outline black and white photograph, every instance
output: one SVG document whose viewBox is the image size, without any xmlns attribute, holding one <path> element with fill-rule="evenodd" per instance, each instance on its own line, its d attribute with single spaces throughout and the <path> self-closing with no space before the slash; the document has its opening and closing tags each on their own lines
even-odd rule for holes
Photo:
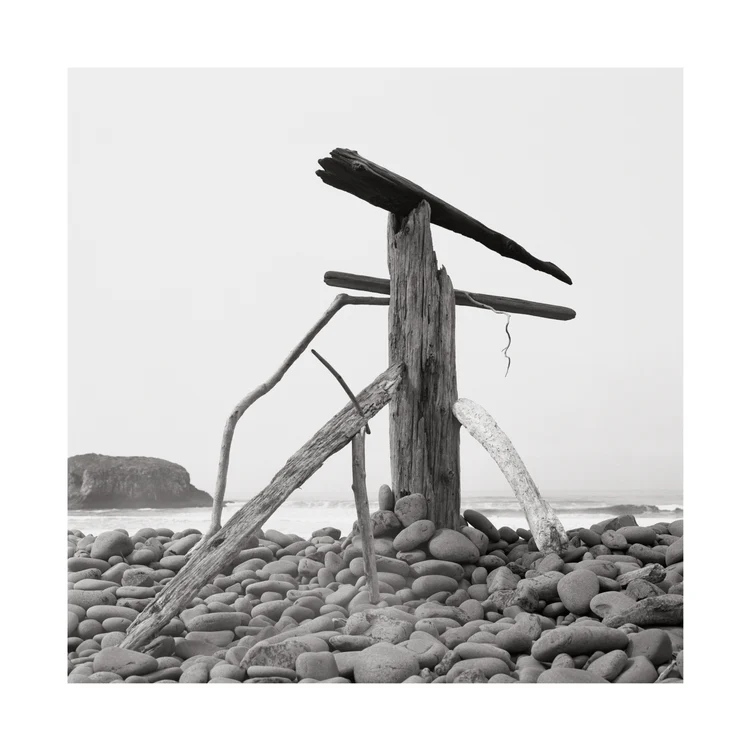
<svg viewBox="0 0 751 751">
<path fill-rule="evenodd" d="M 257 69 L 253 70 L 72 70 L 70 76 L 68 681 L 72 683 L 679 683 L 683 681 L 682 295 L 681 213 L 682 79 L 680 70 Z"/>
<path fill-rule="evenodd" d="M 0 193 L 3 216 L 3 455 L 5 459 L 3 668 L 8 686 L 6 746 L 124 751 L 220 747 L 434 749 L 565 746 L 735 748 L 744 735 L 747 362 L 749 139 L 747 15 L 743 3 L 645 2 L 425 2 L 132 0 L 128 3 L 31 0 L 0 9 L 3 86 Z M 684 562 L 685 514 L 691 546 Z"/>
</svg>

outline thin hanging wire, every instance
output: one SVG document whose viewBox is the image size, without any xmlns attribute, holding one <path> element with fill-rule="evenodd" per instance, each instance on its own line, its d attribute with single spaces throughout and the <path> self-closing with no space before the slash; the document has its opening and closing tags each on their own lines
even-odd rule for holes
<svg viewBox="0 0 751 751">
<path fill-rule="evenodd" d="M 507 361 L 507 369 L 504 377 L 507 377 L 511 364 L 511 359 L 508 353 L 508 351 L 511 345 L 511 336 L 509 328 L 510 322 L 510 313 L 503 311 L 499 311 L 488 305 L 475 300 L 469 293 L 465 293 L 468 299 L 477 306 L 485 308 L 495 313 L 505 315 L 507 320 L 506 319 L 505 331 L 508 338 L 508 343 L 502 352 Z"/>
</svg>

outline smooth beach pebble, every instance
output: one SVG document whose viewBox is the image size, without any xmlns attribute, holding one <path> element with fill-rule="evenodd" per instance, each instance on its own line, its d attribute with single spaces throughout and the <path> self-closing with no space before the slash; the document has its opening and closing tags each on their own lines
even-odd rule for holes
<svg viewBox="0 0 751 751">
<path fill-rule="evenodd" d="M 542 672 L 537 679 L 537 683 L 608 683 L 608 681 L 595 673 L 572 668 L 565 668 L 559 667 L 549 669 Z"/>
<path fill-rule="evenodd" d="M 87 610 L 94 606 L 100 606 L 109 605 L 114 606 L 116 602 L 116 598 L 112 589 L 101 591 L 76 590 L 68 590 L 68 603 L 79 606 Z"/>
<path fill-rule="evenodd" d="M 463 672 L 467 670 L 479 670 L 487 679 L 498 673 L 508 674 L 511 672 L 507 663 L 503 660 L 493 657 L 480 657 L 476 658 L 463 659 L 456 663 L 449 671 L 446 675 L 448 683 L 455 682 L 457 677 Z"/>
<path fill-rule="evenodd" d="M 236 665 L 229 664 L 225 662 L 220 662 L 212 667 L 209 672 L 210 681 L 221 679 L 230 679 L 233 681 L 242 682 L 247 676 L 246 671 Z"/>
<path fill-rule="evenodd" d="M 620 674 L 612 681 L 615 683 L 653 683 L 658 677 L 657 670 L 648 658 L 640 655 L 633 658 L 628 659 L 624 668 Z"/>
<path fill-rule="evenodd" d="M 596 574 L 589 570 L 577 570 L 563 576 L 557 583 L 557 593 L 561 601 L 572 614 L 583 615 L 589 613 L 591 600 L 599 593 L 599 582 Z"/>
<path fill-rule="evenodd" d="M 115 617 L 116 618 L 108 618 L 101 622 L 101 626 L 105 632 L 125 632 L 132 622 L 132 621 L 128 619 Z"/>
<path fill-rule="evenodd" d="M 479 559 L 480 555 L 478 548 L 466 537 L 459 532 L 448 529 L 442 529 L 437 531 L 428 543 L 428 548 L 433 558 L 460 563 L 474 563 Z"/>
<path fill-rule="evenodd" d="M 97 536 L 92 545 L 91 552 L 91 557 L 106 560 L 114 555 L 119 555 L 126 556 L 132 552 L 134 548 L 131 538 L 125 533 L 118 531 L 110 531 L 108 532 L 103 532 Z"/>
<path fill-rule="evenodd" d="M 679 519 L 674 521 L 669 524 L 668 529 L 669 534 L 679 537 L 683 537 L 683 519 Z"/>
<path fill-rule="evenodd" d="M 395 501 L 394 493 L 389 485 L 384 484 L 380 486 L 378 494 L 378 501 L 379 509 L 384 510 L 388 510 L 390 511 L 394 509 Z"/>
<path fill-rule="evenodd" d="M 470 526 L 464 526 L 459 531 L 478 549 L 479 556 L 483 556 L 487 550 L 489 542 L 488 537 L 482 532 Z"/>
<path fill-rule="evenodd" d="M 324 680 L 339 676 L 336 660 L 330 652 L 310 652 L 300 654 L 297 659 L 295 668 L 298 678 L 313 678 L 319 680 Z"/>
<path fill-rule="evenodd" d="M 627 654 L 622 650 L 613 650 L 592 661 L 586 666 L 585 671 L 598 675 L 608 681 L 613 681 L 620 673 L 626 665 L 629 659 Z"/>
<path fill-rule="evenodd" d="M 192 618 L 188 624 L 188 628 L 191 632 L 200 631 L 210 632 L 215 631 L 232 631 L 235 627 L 248 625 L 250 619 L 250 615 L 240 612 L 216 612 L 212 613 L 199 614 Z"/>
<path fill-rule="evenodd" d="M 395 500 L 394 511 L 398 519 L 402 526 L 406 527 L 419 520 L 427 518 L 428 512 L 428 504 L 426 499 L 421 493 L 414 493 Z"/>
<path fill-rule="evenodd" d="M 445 591 L 451 593 L 457 589 L 458 584 L 455 578 L 441 575 L 433 574 L 416 578 L 411 587 L 415 595 L 421 599 L 426 599 L 435 593 Z"/>
<path fill-rule="evenodd" d="M 93 666 L 95 671 L 103 671 L 116 673 L 122 677 L 147 674 L 157 669 L 157 659 L 143 653 L 117 647 L 110 647 L 101 650 L 94 657 Z"/>
<path fill-rule="evenodd" d="M 666 566 L 669 566 L 675 563 L 683 561 L 683 537 L 669 546 L 665 555 Z"/>
<path fill-rule="evenodd" d="M 601 618 L 603 618 L 611 614 L 621 612 L 628 609 L 634 605 L 636 601 L 634 598 L 620 592 L 603 592 L 593 597 L 589 605 L 591 611 Z"/>
<path fill-rule="evenodd" d="M 73 589 L 77 590 L 96 591 L 101 591 L 109 589 L 113 589 L 114 592 L 117 588 L 117 583 L 101 579 L 80 579 L 73 584 Z"/>
<path fill-rule="evenodd" d="M 431 521 L 427 519 L 420 519 L 407 526 L 398 533 L 394 539 L 393 544 L 395 549 L 400 552 L 406 552 L 411 551 L 429 540 L 434 534 L 436 530 L 435 524 Z"/>
<path fill-rule="evenodd" d="M 358 653 L 350 653 L 355 656 L 354 663 L 354 678 L 356 683 L 400 683 L 410 676 L 419 674 L 420 669 L 418 659 L 414 654 L 407 650 L 391 644 L 384 643 L 370 647 Z"/>
<path fill-rule="evenodd" d="M 138 615 L 138 611 L 126 607 L 115 605 L 95 605 L 87 609 L 87 617 L 92 618 L 101 622 L 108 618 L 125 618 L 133 621 Z"/>
<path fill-rule="evenodd" d="M 669 635 L 663 630 L 656 628 L 648 628 L 641 632 L 628 634 L 629 644 L 625 652 L 630 659 L 639 656 L 643 656 L 650 660 L 654 666 L 662 665 L 671 661 L 673 650 Z"/>
<path fill-rule="evenodd" d="M 494 543 L 500 541 L 501 537 L 499 531 L 486 516 L 479 512 L 474 510 L 466 510 L 463 515 L 467 523 L 487 536 L 489 542 Z"/>
<path fill-rule="evenodd" d="M 458 563 L 451 561 L 435 559 L 431 559 L 415 563 L 408 567 L 408 571 L 416 578 L 429 575 L 435 575 L 448 576 L 454 578 L 460 582 L 464 575 L 463 567 Z"/>
<path fill-rule="evenodd" d="M 531 650 L 531 655 L 538 660 L 544 662 L 553 660 L 557 654 L 564 653 L 574 656 L 582 654 L 590 654 L 595 651 L 600 650 L 606 652 L 616 649 L 625 649 L 629 644 L 628 635 L 616 629 L 599 626 L 582 626 L 561 627 L 544 631 L 538 640 L 533 643 Z"/>
</svg>

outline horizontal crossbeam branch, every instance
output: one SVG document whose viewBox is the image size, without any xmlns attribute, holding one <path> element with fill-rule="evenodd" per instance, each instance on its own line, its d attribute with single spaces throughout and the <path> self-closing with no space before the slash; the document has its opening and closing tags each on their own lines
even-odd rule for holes
<svg viewBox="0 0 751 751">
<path fill-rule="evenodd" d="M 430 204 L 432 223 L 476 241 L 504 257 L 515 260 L 533 269 L 550 275 L 568 284 L 572 284 L 571 278 L 554 263 L 538 259 L 513 240 L 493 230 L 409 180 L 362 157 L 355 151 L 338 148 L 331 151 L 331 156 L 318 160 L 322 169 L 315 172 L 325 183 L 390 212 L 403 219 L 424 200 Z"/>
<path fill-rule="evenodd" d="M 572 309 L 566 307 L 513 298 L 502 297 L 485 294 L 455 290 L 455 303 L 462 306 L 479 307 L 474 301 L 481 303 L 501 312 L 526 315 L 562 321 L 574 319 L 577 313 Z M 386 295 L 390 294 L 390 280 L 386 279 L 335 271 L 327 271 L 324 276 L 324 281 L 328 286 L 378 293 Z"/>
</svg>

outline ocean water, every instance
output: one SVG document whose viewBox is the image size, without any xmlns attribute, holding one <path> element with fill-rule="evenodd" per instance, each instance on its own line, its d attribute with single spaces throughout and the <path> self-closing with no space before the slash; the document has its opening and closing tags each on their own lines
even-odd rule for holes
<svg viewBox="0 0 751 751">
<path fill-rule="evenodd" d="M 552 494 L 545 497 L 557 514 L 565 528 L 586 527 L 608 518 L 622 514 L 632 513 L 639 524 L 644 526 L 658 522 L 669 522 L 683 517 L 683 498 L 681 491 L 588 491 Z M 209 507 L 197 508 L 105 510 L 78 510 L 68 512 L 68 528 L 94 534 L 117 528 L 126 529 L 131 534 L 144 527 L 166 527 L 176 532 L 191 528 L 205 532 L 209 527 L 211 512 Z M 324 497 L 298 497 L 294 494 L 269 519 L 262 527 L 308 538 L 314 530 L 327 526 L 334 526 L 347 535 L 357 517 L 353 499 L 328 499 Z M 473 509 L 482 512 L 498 527 L 506 525 L 514 529 L 529 526 L 518 502 L 513 497 L 475 494 L 466 494 L 462 501 L 462 510 Z M 245 505 L 246 500 L 228 500 L 225 505 L 222 521 L 226 522 Z M 371 512 L 378 509 L 377 500 L 370 498 Z"/>
</svg>

